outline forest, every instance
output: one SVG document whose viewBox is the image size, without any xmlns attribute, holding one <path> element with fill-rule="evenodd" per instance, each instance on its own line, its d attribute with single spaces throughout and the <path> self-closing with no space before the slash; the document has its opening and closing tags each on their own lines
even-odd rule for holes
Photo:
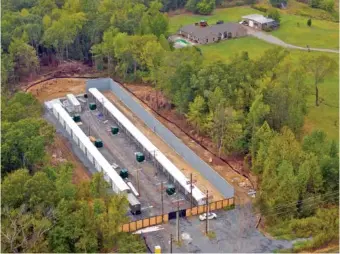
<svg viewBox="0 0 340 254">
<path fill-rule="evenodd" d="M 302 57 L 297 64 L 291 57 L 290 52 L 282 48 L 270 49 L 257 59 L 250 59 L 247 51 L 232 57 L 229 62 L 207 60 L 200 48 L 194 47 L 175 49 L 168 40 L 169 17 L 166 11 L 185 7 L 192 12 L 209 13 L 221 2 L 213 0 L 165 0 L 161 1 L 141 0 L 3 0 L 2 4 L 1 71 L 2 87 L 1 159 L 2 185 L 2 251 L 19 252 L 83 252 L 114 251 L 122 252 L 145 251 L 145 247 L 138 238 L 111 230 L 128 219 L 121 215 L 127 204 L 123 197 L 108 194 L 101 175 L 97 175 L 90 181 L 78 186 L 72 183 L 72 165 L 66 164 L 55 167 L 48 162 L 45 148 L 53 142 L 54 130 L 42 117 L 42 107 L 32 95 L 17 92 L 18 84 L 25 78 L 39 74 L 40 66 L 71 60 L 81 61 L 110 76 L 128 82 L 141 82 L 149 84 L 166 96 L 179 113 L 183 115 L 198 134 L 208 136 L 221 154 L 236 154 L 244 156 L 244 165 L 259 178 L 259 186 L 255 206 L 264 216 L 269 231 L 275 235 L 290 237 L 314 237 L 293 251 L 321 247 L 338 240 L 338 218 L 339 164 L 338 141 L 329 139 L 323 131 L 315 130 L 308 134 L 303 131 L 304 120 L 308 111 L 307 96 L 313 94 L 315 98 L 315 107 L 319 105 L 318 89 L 325 77 L 333 73 L 338 67 L 336 62 L 326 55 Z"/>
</svg>

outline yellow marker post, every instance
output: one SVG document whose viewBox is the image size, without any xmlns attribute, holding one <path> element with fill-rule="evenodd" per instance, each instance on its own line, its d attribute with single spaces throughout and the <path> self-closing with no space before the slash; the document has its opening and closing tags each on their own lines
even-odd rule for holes
<svg viewBox="0 0 340 254">
<path fill-rule="evenodd" d="M 161 247 L 159 246 L 155 246 L 155 253 L 161 253 Z"/>
</svg>

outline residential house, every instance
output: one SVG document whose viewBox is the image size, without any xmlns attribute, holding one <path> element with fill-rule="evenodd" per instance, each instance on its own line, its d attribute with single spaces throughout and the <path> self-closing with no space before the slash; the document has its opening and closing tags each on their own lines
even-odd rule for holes
<svg viewBox="0 0 340 254">
<path fill-rule="evenodd" d="M 206 21 L 201 21 L 201 22 L 185 26 L 179 29 L 178 34 L 191 41 L 201 44 L 206 44 L 216 42 L 222 40 L 240 37 L 247 35 L 247 31 L 242 25 L 235 23 L 223 23 L 222 21 L 218 21 L 217 24 L 212 25 L 208 25 Z"/>
</svg>

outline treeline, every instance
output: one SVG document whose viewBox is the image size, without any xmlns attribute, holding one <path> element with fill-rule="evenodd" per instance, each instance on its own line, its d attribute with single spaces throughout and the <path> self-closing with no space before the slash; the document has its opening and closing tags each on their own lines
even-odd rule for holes
<svg viewBox="0 0 340 254">
<path fill-rule="evenodd" d="M 1 171 L 2 175 L 1 184 L 1 253 L 22 252 L 26 253 L 35 252 L 45 253 L 54 252 L 64 253 L 87 252 L 122 252 L 126 253 L 146 251 L 143 241 L 137 236 L 119 232 L 119 226 L 128 220 L 126 213 L 128 204 L 125 197 L 109 193 L 109 187 L 101 174 L 94 175 L 91 181 L 84 182 L 78 185 L 72 184 L 73 166 L 67 163 L 55 166 L 51 163 L 50 156 L 46 152 L 46 147 L 53 142 L 55 129 L 41 118 L 42 108 L 38 101 L 30 94 L 18 93 L 9 99 L 5 94 L 1 99 L 2 104 L 1 141 Z"/>
</svg>

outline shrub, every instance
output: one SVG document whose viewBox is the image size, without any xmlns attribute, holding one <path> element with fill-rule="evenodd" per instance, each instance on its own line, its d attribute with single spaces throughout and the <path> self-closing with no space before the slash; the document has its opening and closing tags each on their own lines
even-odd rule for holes
<svg viewBox="0 0 340 254">
<path fill-rule="evenodd" d="M 272 30 L 273 29 L 269 27 L 265 27 L 264 29 L 263 27 L 263 31 L 267 32 L 271 32 Z"/>
<path fill-rule="evenodd" d="M 322 0 L 320 4 L 320 8 L 326 11 L 331 12 L 334 10 L 334 0 Z"/>
<path fill-rule="evenodd" d="M 209 1 L 210 0 L 205 0 L 203 1 L 198 3 L 197 6 L 197 12 L 200 14 L 207 15 L 212 13 L 215 8 L 215 2 L 211 0 Z"/>
<path fill-rule="evenodd" d="M 280 22 L 280 14 L 278 10 L 273 8 L 269 8 L 271 9 L 268 9 L 267 14 L 268 17 L 273 19 L 278 22 Z"/>
<path fill-rule="evenodd" d="M 307 21 L 307 24 L 310 28 L 312 24 L 312 21 L 310 17 Z"/>
<path fill-rule="evenodd" d="M 250 6 L 254 9 L 258 10 L 262 12 L 267 12 L 268 8 L 264 6 L 254 5 Z"/>
<path fill-rule="evenodd" d="M 246 4 L 242 1 L 236 1 L 236 5 L 235 3 L 236 6 L 241 6 Z"/>
</svg>

